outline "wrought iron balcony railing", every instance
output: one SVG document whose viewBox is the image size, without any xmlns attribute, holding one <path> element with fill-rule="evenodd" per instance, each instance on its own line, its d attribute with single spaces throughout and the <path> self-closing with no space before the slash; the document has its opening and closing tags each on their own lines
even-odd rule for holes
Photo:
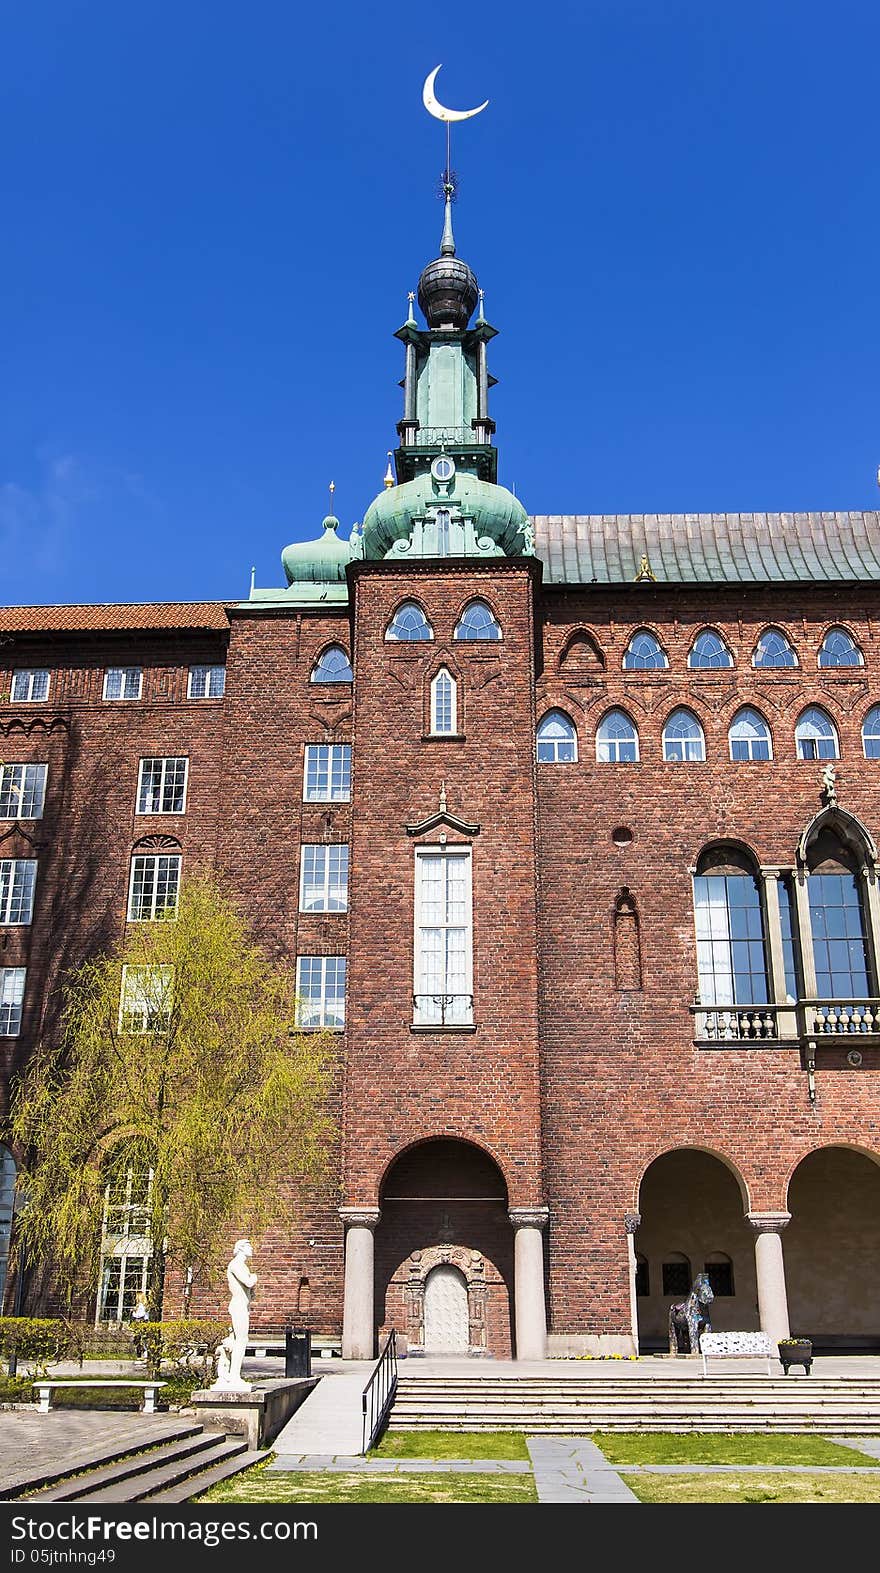
<svg viewBox="0 0 880 1573">
<path fill-rule="evenodd" d="M 413 1026 L 473 1026 L 473 996 L 469 994 L 451 993 L 427 993 L 413 995 L 414 1018 Z"/>
</svg>

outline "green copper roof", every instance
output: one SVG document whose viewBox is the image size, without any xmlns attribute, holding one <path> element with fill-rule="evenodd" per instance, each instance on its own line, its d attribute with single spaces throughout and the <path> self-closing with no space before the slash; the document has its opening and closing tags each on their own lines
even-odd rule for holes
<svg viewBox="0 0 880 1573">
<path fill-rule="evenodd" d="M 327 516 L 323 522 L 323 535 L 316 541 L 288 545 L 282 552 L 282 562 L 288 584 L 344 582 L 346 567 L 352 556 L 350 543 L 340 541 L 337 534 L 340 522 L 334 516 Z"/>
<path fill-rule="evenodd" d="M 665 583 L 733 583 L 871 581 L 880 579 L 880 513 L 873 512 L 574 515 L 534 515 L 535 552 L 544 564 L 544 583 L 630 583 L 639 578 Z"/>
<path fill-rule="evenodd" d="M 413 478 L 381 493 L 370 505 L 364 517 L 363 530 L 364 556 L 368 558 L 382 558 L 400 541 L 407 541 L 411 538 L 413 518 L 423 517 L 428 509 L 448 509 L 453 516 L 462 516 L 472 520 L 476 539 L 488 539 L 506 555 L 521 555 L 525 549 L 525 532 L 528 526 L 528 516 L 522 504 L 508 489 L 458 469 L 446 497 L 426 470 Z"/>
</svg>

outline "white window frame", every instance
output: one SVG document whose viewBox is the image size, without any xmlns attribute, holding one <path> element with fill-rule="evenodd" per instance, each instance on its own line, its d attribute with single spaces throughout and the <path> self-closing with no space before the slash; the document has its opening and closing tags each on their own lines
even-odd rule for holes
<svg viewBox="0 0 880 1573">
<path fill-rule="evenodd" d="M 33 918 L 38 859 L 34 858 L 28 859 L 0 859 L 0 926 L 29 926 Z M 20 890 L 19 880 L 25 887 L 25 893 L 28 898 L 27 915 L 13 918 L 9 915 L 12 910 L 17 888 Z M 8 881 L 4 898 L 3 892 L 4 875 Z M 25 871 L 19 875 L 20 868 Z"/>
<path fill-rule="evenodd" d="M 431 736 L 456 736 L 458 731 L 458 685 L 456 679 L 448 667 L 444 665 L 437 672 L 430 685 L 430 724 Z M 449 725 L 440 724 L 444 719 L 441 713 L 441 702 L 445 706 L 445 700 L 441 700 L 440 690 L 444 680 L 449 682 Z"/>
<path fill-rule="evenodd" d="M 43 763 L 30 763 L 0 764 L 0 820 L 35 820 L 43 818 L 47 777 L 47 765 Z M 31 797 L 35 813 L 22 812 L 22 808 L 27 802 L 28 772 L 37 772 Z M 17 798 L 17 810 L 11 813 L 5 813 L 2 800 L 5 793 L 9 795 L 9 807 L 13 807 L 13 801 Z"/>
<path fill-rule="evenodd" d="M 440 1028 L 471 1027 L 473 1023 L 473 895 L 472 849 L 468 846 L 427 844 L 415 848 L 414 882 L 413 1001 L 413 1025 Z M 465 870 L 465 922 L 455 922 L 446 917 L 440 921 L 426 919 L 424 909 L 426 905 L 424 872 L 429 859 L 441 859 L 447 867 L 451 858 L 462 863 Z M 452 929 L 464 932 L 463 956 L 464 962 L 463 989 L 449 990 L 448 949 L 443 960 L 443 979 L 436 987 L 424 985 L 429 982 L 431 954 L 425 942 L 426 933 L 439 930 L 447 936 Z"/>
<path fill-rule="evenodd" d="M 347 970 L 347 957 L 338 954 L 330 955 L 300 954 L 297 958 L 297 991 L 296 1024 L 300 1030 L 344 1031 L 346 1018 Z M 341 1019 L 328 1021 L 327 1016 L 328 994 L 327 985 L 328 962 L 342 964 L 344 979 L 342 996 Z M 319 967 L 321 991 L 319 996 L 303 993 L 302 978 L 305 970 L 315 971 L 314 963 L 320 963 Z M 312 1008 L 307 1010 L 303 1008 L 306 1003 Z M 335 994 L 331 997 L 337 1000 L 341 997 Z"/>
<path fill-rule="evenodd" d="M 305 745 L 303 779 L 303 802 L 349 802 L 351 794 L 351 765 L 352 759 L 350 743 L 314 743 Z M 323 794 L 309 792 L 309 767 L 312 754 L 319 750 L 326 750 L 328 754 L 326 775 L 327 779 L 327 793 Z M 348 772 L 349 784 L 347 789 L 333 794 L 334 756 L 335 752 L 348 749 Z"/>
<path fill-rule="evenodd" d="M 188 675 L 187 698 L 197 700 L 224 698 L 226 666 L 220 662 L 215 664 L 198 664 L 189 667 Z M 219 693 L 211 693 L 211 687 L 215 673 L 223 673 Z M 197 692 L 194 688 L 194 678 L 196 674 L 204 674 L 204 692 Z"/>
<path fill-rule="evenodd" d="M 185 814 L 187 807 L 189 756 L 145 756 L 140 759 L 138 778 L 135 815 L 153 817 L 171 815 L 177 816 Z M 183 799 L 181 808 L 166 808 L 162 806 L 157 808 L 141 807 L 142 800 L 145 789 L 145 766 L 160 764 L 158 792 L 160 806 L 163 800 L 170 772 L 168 767 L 183 762 Z"/>
<path fill-rule="evenodd" d="M 679 764 L 689 764 L 706 762 L 707 757 L 705 731 L 698 717 L 688 706 L 679 706 L 668 716 L 662 731 L 662 750 L 664 762 Z M 683 713 L 690 717 L 696 728 L 697 735 L 684 737 L 667 735 L 671 721 Z M 682 758 L 678 759 L 667 753 L 667 747 L 682 746 Z M 695 754 L 691 752 L 692 746 L 697 746 L 701 752 Z"/>
<path fill-rule="evenodd" d="M 102 700 L 109 702 L 130 702 L 140 700 L 142 696 L 143 686 L 143 669 L 139 666 L 106 668 L 104 676 Z M 118 673 L 121 678 L 121 691 L 117 694 L 112 694 L 108 692 L 110 681 Z M 137 673 L 137 693 L 132 693 L 127 692 L 130 677 L 132 673 Z"/>
<path fill-rule="evenodd" d="M 809 762 L 814 763 L 824 760 L 840 758 L 840 740 L 838 728 L 829 713 L 819 704 L 809 704 L 798 717 L 794 728 L 796 757 L 799 762 Z M 799 735 L 805 718 L 813 711 L 818 712 L 829 725 L 833 744 L 833 753 L 804 753 L 801 746 L 806 743 L 816 744 L 817 738 Z M 824 734 L 822 740 L 828 740 Z"/>
<path fill-rule="evenodd" d="M 579 744 L 577 727 L 571 717 L 558 707 L 553 707 L 540 718 L 537 724 L 535 742 L 537 764 L 562 765 L 577 763 L 579 759 Z M 559 715 L 571 728 L 571 737 L 542 739 L 542 729 L 548 722 L 552 722 Z M 559 744 L 572 745 L 573 751 L 571 759 L 559 758 Z M 549 744 L 553 747 L 553 759 L 541 759 L 540 748 Z"/>
<path fill-rule="evenodd" d="M 128 1263 L 132 1263 L 138 1287 L 129 1293 L 146 1293 L 153 1249 L 149 1231 L 153 1169 L 147 1170 L 147 1189 L 145 1200 L 132 1201 L 133 1170 L 128 1171 L 126 1181 L 126 1198 L 124 1202 L 110 1202 L 109 1185 L 105 1186 L 98 1288 L 95 1319 L 96 1325 L 118 1323 L 129 1276 Z M 104 1284 L 108 1263 L 120 1260 L 120 1282 L 114 1296 L 117 1316 L 101 1317 L 104 1306 Z M 112 1229 L 107 1226 L 112 1221 L 120 1226 Z M 142 1226 L 143 1233 L 136 1233 L 136 1225 Z"/>
<path fill-rule="evenodd" d="M 0 972 L 0 1038 L 17 1037 L 20 1033 L 26 983 L 27 967 L 1 967 Z"/>
<path fill-rule="evenodd" d="M 119 1034 L 141 1034 L 151 1031 L 158 1033 L 166 1032 L 171 1010 L 171 991 L 173 975 L 173 966 L 169 964 L 151 965 L 125 965 L 122 969 L 118 1023 Z M 151 983 L 140 982 L 140 974 L 158 974 L 160 981 L 156 988 L 156 999 L 161 998 L 161 1011 L 156 1013 L 166 1019 L 165 1026 L 150 1026 L 150 1001 L 146 996 Z M 139 1024 L 126 1023 L 126 1016 L 139 1018 Z"/>
<path fill-rule="evenodd" d="M 39 668 L 19 668 L 13 670 L 10 688 L 10 702 L 17 703 L 43 703 L 48 701 L 51 687 L 51 669 Z M 35 697 L 33 692 L 35 680 L 45 678 L 45 692 Z M 21 677 L 26 679 L 26 693 L 18 695 L 15 691 Z"/>
<path fill-rule="evenodd" d="M 728 728 L 728 749 L 731 762 L 738 763 L 767 763 L 773 760 L 773 745 L 772 732 L 769 724 L 761 712 L 754 705 L 742 705 L 735 714 Z M 769 751 L 767 760 L 752 752 L 753 745 L 757 740 L 752 737 L 742 738 L 734 738 L 734 731 L 738 719 L 745 711 L 757 716 L 765 728 L 766 736 L 762 741 L 766 741 Z M 738 760 L 734 757 L 733 750 L 734 742 L 747 743 L 748 747 L 748 753 L 746 760 Z"/>
<path fill-rule="evenodd" d="M 173 911 L 176 916 L 180 888 L 182 853 L 142 853 L 134 852 L 131 858 L 127 914 L 127 922 L 154 921 L 157 915 L 157 892 L 159 867 L 161 862 L 176 863 L 177 871 Z M 135 888 L 135 876 L 138 864 L 154 864 L 149 913 L 134 912 Z M 170 906 L 158 909 L 160 913 L 166 914 L 173 910 Z"/>
<path fill-rule="evenodd" d="M 615 706 L 603 715 L 597 727 L 595 740 L 596 762 L 602 764 L 626 764 L 640 762 L 639 734 L 637 725 L 621 706 Z M 633 733 L 628 737 L 601 737 L 602 729 L 609 720 L 616 715 L 622 716 L 630 725 Z M 621 759 L 620 749 L 623 744 L 634 744 L 635 751 L 634 760 Z M 600 749 L 608 749 L 608 757 L 603 759 L 600 754 Z"/>
<path fill-rule="evenodd" d="M 348 908 L 349 849 L 347 841 L 321 843 L 301 843 L 299 909 L 300 913 L 315 913 L 334 914 L 347 912 Z M 309 881 L 309 888 L 320 893 L 322 905 L 306 904 L 306 867 L 309 860 L 307 854 L 323 854 L 321 873 L 314 873 Z M 331 879 L 331 852 L 344 849 L 344 884 Z M 331 905 L 331 896 L 340 904 Z"/>
</svg>

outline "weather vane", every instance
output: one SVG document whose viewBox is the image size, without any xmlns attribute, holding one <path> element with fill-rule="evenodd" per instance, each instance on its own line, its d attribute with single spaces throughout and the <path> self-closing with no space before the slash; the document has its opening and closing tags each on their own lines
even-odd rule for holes
<svg viewBox="0 0 880 1573">
<path fill-rule="evenodd" d="M 426 78 L 423 88 L 423 102 L 428 113 L 446 125 L 446 165 L 444 173 L 444 196 L 451 198 L 454 192 L 454 183 L 451 167 L 451 154 L 450 143 L 452 123 L 466 120 L 482 112 L 490 104 L 488 99 L 475 108 L 460 111 L 448 108 L 439 102 L 434 91 L 435 80 L 442 66 L 438 65 Z"/>
</svg>

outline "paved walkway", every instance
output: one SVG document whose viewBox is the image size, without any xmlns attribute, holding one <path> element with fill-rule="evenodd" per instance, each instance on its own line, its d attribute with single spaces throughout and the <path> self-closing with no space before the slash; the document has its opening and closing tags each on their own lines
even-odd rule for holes
<svg viewBox="0 0 880 1573">
<path fill-rule="evenodd" d="M 534 1472 L 535 1484 L 539 1503 L 634 1503 L 638 1500 L 595 1443 L 588 1439 L 540 1437 L 527 1437 L 526 1441 Z"/>
<path fill-rule="evenodd" d="M 4 1410 L 0 1416 L 0 1497 L 7 1497 L 37 1481 L 57 1478 L 62 1474 L 73 1474 L 127 1451 L 147 1447 L 198 1423 L 191 1417 L 103 1411 L 52 1410 L 47 1415 L 29 1410 Z"/>
<path fill-rule="evenodd" d="M 345 1372 L 329 1376 L 327 1380 L 321 1380 L 274 1439 L 273 1448 L 277 1453 L 300 1456 L 349 1456 L 359 1454 L 362 1444 L 362 1392 L 374 1367 L 374 1362 L 346 1362 Z"/>
</svg>

